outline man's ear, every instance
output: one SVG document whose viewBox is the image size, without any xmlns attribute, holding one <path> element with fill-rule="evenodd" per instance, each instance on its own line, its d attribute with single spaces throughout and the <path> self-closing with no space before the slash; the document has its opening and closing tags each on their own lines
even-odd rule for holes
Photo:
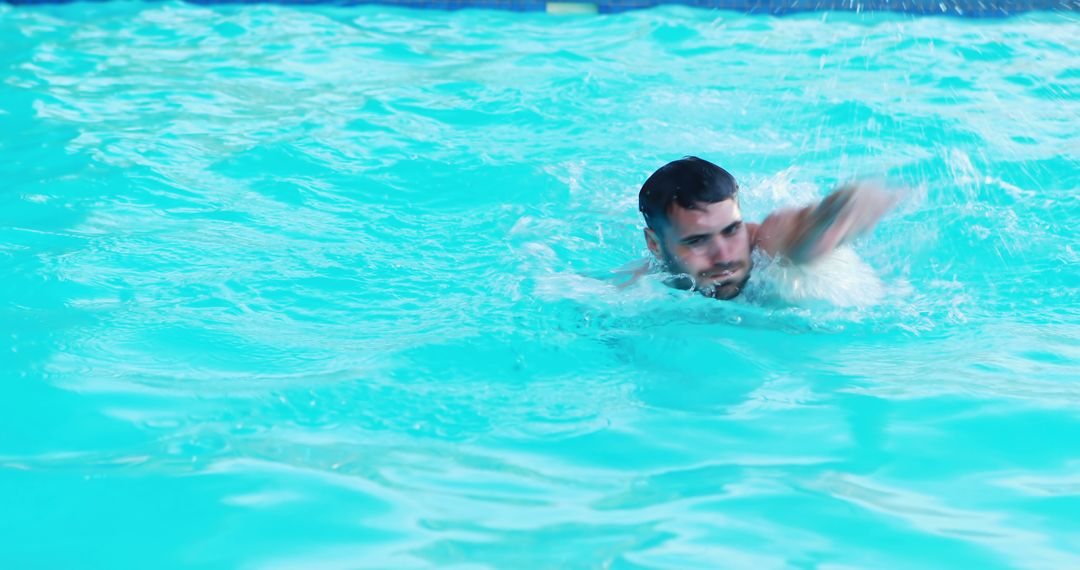
<svg viewBox="0 0 1080 570">
<path fill-rule="evenodd" d="M 649 228 L 645 228 L 644 233 L 648 248 L 658 261 L 663 261 L 662 253 L 658 236 L 655 231 Z"/>
</svg>

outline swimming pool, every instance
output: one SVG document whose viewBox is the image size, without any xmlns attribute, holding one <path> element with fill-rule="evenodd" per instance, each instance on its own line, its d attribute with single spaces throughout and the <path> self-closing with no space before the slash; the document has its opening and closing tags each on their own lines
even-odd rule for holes
<svg viewBox="0 0 1080 570">
<path fill-rule="evenodd" d="M 1074 568 L 1080 566 L 1080 417 L 1077 216 L 1078 27 L 1074 16 L 1042 13 L 991 21 L 825 13 L 778 18 L 670 7 L 603 18 L 564 18 L 482 11 L 444 13 L 372 8 L 203 7 L 175 3 L 108 3 L 0 9 L 0 372 L 0 561 L 5 568 Z M 606 278 L 611 270 L 645 255 L 635 192 L 653 168 L 685 154 L 698 154 L 728 168 L 741 182 L 748 217 L 822 196 L 835 182 L 876 175 L 913 188 L 911 197 L 854 249 L 871 272 L 843 271 L 813 294 L 782 303 L 722 303 L 666 289 L 651 280 L 620 293 Z"/>
</svg>

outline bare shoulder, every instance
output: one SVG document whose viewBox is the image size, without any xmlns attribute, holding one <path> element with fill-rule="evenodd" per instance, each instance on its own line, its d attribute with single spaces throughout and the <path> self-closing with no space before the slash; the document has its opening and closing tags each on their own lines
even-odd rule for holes
<svg viewBox="0 0 1080 570">
<path fill-rule="evenodd" d="M 617 282 L 615 286 L 619 289 L 624 289 L 634 284 L 644 276 L 650 272 L 650 259 L 645 259 L 637 260 L 629 263 L 620 268 L 613 271 Z"/>
<path fill-rule="evenodd" d="M 746 225 L 751 250 L 759 246 L 757 244 L 759 232 L 761 225 L 760 223 L 748 222 L 744 225 Z"/>
<path fill-rule="evenodd" d="M 759 248 L 770 255 L 776 255 L 785 252 L 787 247 L 800 227 L 808 212 L 808 208 L 792 208 L 775 211 L 759 224 L 752 224 L 750 236 L 753 247 Z"/>
</svg>

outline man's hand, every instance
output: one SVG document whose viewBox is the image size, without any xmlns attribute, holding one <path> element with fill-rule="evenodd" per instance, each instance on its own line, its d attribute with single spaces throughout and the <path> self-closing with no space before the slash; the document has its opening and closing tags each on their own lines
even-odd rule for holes
<svg viewBox="0 0 1080 570">
<path fill-rule="evenodd" d="M 871 229 L 899 200 L 899 195 L 885 190 L 877 185 L 854 183 L 843 186 L 828 196 L 817 205 L 795 210 L 780 211 L 772 214 L 761 224 L 756 237 L 757 245 L 771 255 L 781 255 L 798 264 L 809 263 Z"/>
</svg>

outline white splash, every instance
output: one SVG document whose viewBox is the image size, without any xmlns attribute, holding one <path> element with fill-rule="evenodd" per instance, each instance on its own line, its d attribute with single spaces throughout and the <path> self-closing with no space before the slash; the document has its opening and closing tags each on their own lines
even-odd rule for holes
<svg viewBox="0 0 1080 570">
<path fill-rule="evenodd" d="M 792 304 L 804 304 L 816 302 L 825 302 L 840 307 L 862 307 L 875 305 L 881 301 L 885 294 L 885 286 L 874 270 L 849 247 L 840 247 L 812 264 L 798 265 L 771 259 L 763 255 L 755 255 L 755 267 L 747 292 L 750 298 L 772 296 Z"/>
</svg>

